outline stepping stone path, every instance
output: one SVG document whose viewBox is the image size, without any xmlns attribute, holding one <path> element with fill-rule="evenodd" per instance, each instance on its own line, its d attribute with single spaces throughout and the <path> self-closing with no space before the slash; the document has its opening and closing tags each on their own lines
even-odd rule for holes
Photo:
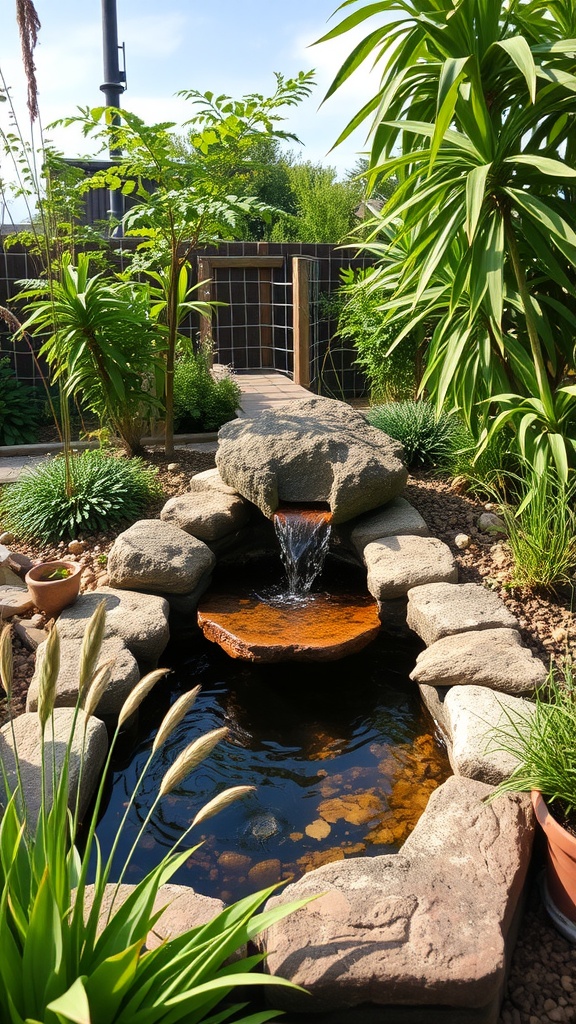
<svg viewBox="0 0 576 1024">
<path fill-rule="evenodd" d="M 429 646 L 443 637 L 467 631 L 498 628 L 517 628 L 518 624 L 516 619 L 497 595 L 478 584 L 463 584 L 438 583 L 413 587 L 408 594 L 407 624 Z"/>
<path fill-rule="evenodd" d="M 36 822 L 41 807 L 41 730 L 37 714 L 21 714 L 0 729 L 0 758 L 4 766 L 11 789 L 16 787 L 17 781 L 14 753 L 14 736 L 18 752 L 24 797 L 28 820 L 31 826 Z M 79 808 L 80 818 L 85 814 L 94 791 L 97 787 L 108 749 L 107 731 L 105 725 L 98 719 L 92 716 L 87 722 L 84 713 L 80 710 L 71 749 L 69 772 L 69 804 L 71 811 L 75 808 L 80 778 L 80 756 L 84 745 L 84 762 L 80 786 Z M 73 726 L 74 712 L 71 708 L 56 708 L 53 713 L 54 746 L 52 742 L 52 725 L 49 720 L 46 726 L 45 758 L 47 765 L 52 765 L 54 756 L 57 777 L 61 771 L 66 747 Z M 52 770 L 46 772 L 47 800 L 51 802 L 52 786 Z M 0 802 L 5 802 L 2 795 Z"/>
<path fill-rule="evenodd" d="M 420 536 L 429 536 L 429 530 L 423 518 L 407 500 L 401 497 L 397 497 L 392 501 L 371 513 L 366 513 L 356 521 L 350 533 L 350 541 L 361 558 L 367 544 L 388 537 L 401 535 Z"/>
<path fill-rule="evenodd" d="M 517 758 L 502 747 L 505 732 L 511 730 L 511 721 L 519 727 L 522 721 L 528 722 L 536 710 L 533 702 L 482 686 L 455 686 L 442 690 L 426 685 L 420 685 L 420 692 L 424 702 L 446 736 L 450 763 L 455 774 L 479 780 L 494 786 L 510 776 L 518 764 Z M 498 730 L 502 730 L 502 734 L 498 737 Z"/>
<path fill-rule="evenodd" d="M 364 549 L 363 557 L 368 571 L 367 584 L 369 592 L 379 601 L 390 600 L 404 597 L 412 587 L 427 583 L 434 583 L 440 581 L 455 583 L 457 579 L 457 568 L 453 557 L 448 546 L 436 538 L 411 536 L 394 536 L 382 538 L 367 545 Z"/>
</svg>

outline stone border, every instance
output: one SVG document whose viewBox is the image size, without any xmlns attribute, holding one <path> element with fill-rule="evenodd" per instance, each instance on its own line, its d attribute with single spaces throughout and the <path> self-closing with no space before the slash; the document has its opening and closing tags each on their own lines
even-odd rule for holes
<svg viewBox="0 0 576 1024">
<path fill-rule="evenodd" d="M 454 775 L 434 792 L 417 826 L 398 854 L 371 858 L 352 858 L 316 869 L 286 889 L 280 901 L 324 891 L 324 896 L 267 933 L 263 941 L 269 969 L 300 983 L 312 993 L 307 998 L 283 990 L 273 998 L 283 1008 L 320 1014 L 322 1020 L 371 1022 L 380 1019 L 385 1007 L 400 1021 L 496 1022 L 532 843 L 533 819 L 528 798 L 518 795 L 485 804 L 492 786 L 511 771 L 511 762 L 489 746 L 487 738 L 509 714 L 530 714 L 530 703 L 523 698 L 546 678 L 545 668 L 520 642 L 517 624 L 498 597 L 477 584 L 457 585 L 457 569 L 448 546 L 428 535 L 425 522 L 402 498 L 337 529 L 336 539 L 340 552 L 366 565 L 369 592 L 377 599 L 384 629 L 404 623 L 427 643 L 411 675 L 446 738 Z M 165 623 L 168 605 L 176 616 L 191 616 L 208 583 L 217 554 L 231 560 L 270 542 L 261 514 L 223 483 L 216 469 L 193 477 L 191 492 L 168 503 L 159 520 L 137 522 L 115 540 L 108 559 L 112 600 L 160 602 L 158 613 Z M 89 610 L 81 605 L 98 595 L 86 595 L 62 619 L 65 644 L 78 644 L 77 628 Z M 110 640 L 130 648 L 129 637 L 121 632 L 120 615 Z M 211 536 L 206 544 L 196 536 Z"/>
</svg>

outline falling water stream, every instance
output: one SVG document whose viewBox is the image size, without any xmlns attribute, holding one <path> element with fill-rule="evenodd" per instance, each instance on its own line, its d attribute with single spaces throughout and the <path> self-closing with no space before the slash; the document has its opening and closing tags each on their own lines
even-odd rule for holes
<svg viewBox="0 0 576 1024">
<path fill-rule="evenodd" d="M 278 598 L 289 604 L 308 599 L 314 581 L 321 575 L 329 546 L 331 530 L 331 513 L 327 511 L 283 507 L 274 514 L 274 527 L 279 543 L 282 562 L 286 573 L 286 586 L 278 589 Z"/>
</svg>

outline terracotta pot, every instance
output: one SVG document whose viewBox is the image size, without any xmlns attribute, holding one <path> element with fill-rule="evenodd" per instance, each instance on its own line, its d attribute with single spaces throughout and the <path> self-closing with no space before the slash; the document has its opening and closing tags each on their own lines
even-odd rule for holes
<svg viewBox="0 0 576 1024">
<path fill-rule="evenodd" d="M 66 607 L 74 602 L 79 594 L 81 575 L 83 567 L 77 562 L 62 560 L 56 560 L 48 562 L 40 563 L 32 567 L 25 576 L 25 582 L 37 608 L 44 612 L 51 617 L 57 616 Z M 69 575 L 64 578 L 56 579 L 45 579 L 46 576 L 59 569 L 69 569 Z"/>
<path fill-rule="evenodd" d="M 576 837 L 564 829 L 552 816 L 541 793 L 533 790 L 531 796 L 536 817 L 546 836 L 547 844 L 546 881 L 549 898 L 560 913 L 576 924 Z"/>
</svg>

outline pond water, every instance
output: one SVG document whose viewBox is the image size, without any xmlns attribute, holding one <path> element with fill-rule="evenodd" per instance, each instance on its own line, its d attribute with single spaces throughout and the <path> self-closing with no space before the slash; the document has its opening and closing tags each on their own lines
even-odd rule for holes
<svg viewBox="0 0 576 1024">
<path fill-rule="evenodd" d="M 298 877 L 311 868 L 344 857 L 396 852 L 416 824 L 433 789 L 451 773 L 448 760 L 414 684 L 407 678 L 419 649 L 417 643 L 379 637 L 359 653 L 336 662 L 254 665 L 233 659 L 201 636 L 167 652 L 173 671 L 143 708 L 135 741 L 125 738 L 115 767 L 108 803 L 97 831 L 102 845 L 109 848 L 163 714 L 179 695 L 200 683 L 203 688 L 194 707 L 158 753 L 136 804 L 118 851 L 118 867 L 123 862 L 167 768 L 193 738 L 213 728 L 228 726 L 229 735 L 199 768 L 162 801 L 147 830 L 125 881 L 135 881 L 160 860 L 205 802 L 227 786 L 253 784 L 257 791 L 200 825 L 190 844 L 204 842 L 173 880 L 229 901 L 283 878 Z"/>
</svg>

